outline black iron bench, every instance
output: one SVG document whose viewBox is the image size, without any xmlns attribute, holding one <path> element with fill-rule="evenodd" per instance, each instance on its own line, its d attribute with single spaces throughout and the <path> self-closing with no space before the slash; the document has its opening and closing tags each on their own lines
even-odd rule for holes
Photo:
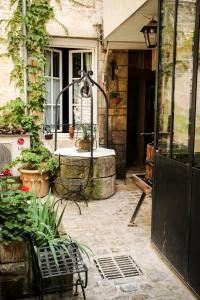
<svg viewBox="0 0 200 300">
<path fill-rule="evenodd" d="M 44 294 L 48 292 L 63 292 L 71 288 L 75 287 L 75 295 L 78 295 L 78 286 L 80 286 L 83 294 L 83 299 L 86 300 L 85 289 L 87 287 L 88 275 L 88 271 L 87 267 L 83 261 L 82 257 L 77 245 L 75 243 L 71 243 L 68 247 L 69 254 L 61 247 L 57 247 L 56 250 L 57 264 L 52 254 L 51 250 L 48 246 L 40 247 L 35 250 L 33 243 L 33 239 L 31 234 L 26 234 L 26 238 L 29 242 L 32 261 L 33 270 L 34 278 L 38 296 L 42 300 L 44 299 Z"/>
<path fill-rule="evenodd" d="M 151 195 L 152 191 L 152 186 L 150 182 L 149 181 L 145 181 L 143 176 L 141 176 L 133 174 L 131 177 L 131 178 L 134 183 L 142 192 L 142 193 L 138 202 L 133 213 L 128 225 L 129 227 L 136 226 L 135 221 L 135 220 L 142 205 L 146 196 L 149 195 Z"/>
</svg>

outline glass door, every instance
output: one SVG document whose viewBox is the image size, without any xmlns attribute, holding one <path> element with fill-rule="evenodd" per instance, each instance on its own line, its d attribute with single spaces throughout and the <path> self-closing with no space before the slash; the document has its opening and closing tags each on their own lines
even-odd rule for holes
<svg viewBox="0 0 200 300">
<path fill-rule="evenodd" d="M 46 81 L 46 88 L 47 92 L 46 97 L 46 103 L 44 109 L 44 124 L 46 125 L 53 126 L 55 122 L 54 117 L 55 119 L 55 110 L 56 98 L 59 93 L 62 89 L 62 52 L 61 50 L 53 49 L 50 48 L 45 50 L 46 64 L 44 71 L 44 73 Z M 58 104 L 58 124 L 62 124 L 62 95 Z M 59 126 L 58 130 L 62 131 L 62 125 L 59 125 Z"/>
<path fill-rule="evenodd" d="M 191 111 L 193 96 L 194 62 L 194 58 L 196 15 L 196 0 L 161 0 L 159 11 L 159 43 L 158 48 L 159 66 L 157 74 L 157 97 L 156 132 L 155 145 L 156 151 L 154 159 L 153 207 L 152 220 L 152 239 L 160 251 L 168 260 L 182 277 L 186 280 L 188 269 L 188 246 L 190 225 L 189 227 L 191 191 L 191 126 L 192 124 Z"/>
<path fill-rule="evenodd" d="M 73 87 L 69 89 L 69 123 L 72 125 L 79 123 L 90 123 L 90 99 L 86 98 L 80 97 L 80 88 L 81 88 L 80 84 L 75 84 Z M 81 77 L 81 74 L 78 72 L 81 70 L 85 72 L 90 71 L 94 72 L 95 68 L 94 59 L 94 51 L 90 50 L 69 50 L 69 82 L 73 82 Z M 96 88 L 94 86 L 94 114 L 93 119 L 95 124 L 97 119 L 96 113 L 97 109 L 96 100 Z"/>
</svg>

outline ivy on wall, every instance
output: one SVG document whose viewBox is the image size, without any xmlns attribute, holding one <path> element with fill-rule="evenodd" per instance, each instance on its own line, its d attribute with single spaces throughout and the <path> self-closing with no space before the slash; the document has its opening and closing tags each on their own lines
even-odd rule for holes
<svg viewBox="0 0 200 300">
<path fill-rule="evenodd" d="M 36 147 L 40 144 L 39 137 L 39 131 L 41 128 L 41 122 L 39 119 L 38 112 L 42 112 L 44 107 L 46 91 L 44 73 L 44 69 L 46 62 L 44 49 L 50 42 L 51 37 L 46 30 L 46 25 L 48 21 L 54 17 L 54 12 L 49 0 L 26 0 L 26 14 L 24 19 L 22 15 L 22 0 L 10 0 L 10 5 L 14 10 L 12 16 L 7 25 L 7 35 L 8 49 L 7 55 L 13 60 L 13 69 L 10 75 L 11 80 L 15 81 L 16 85 L 20 90 L 22 94 L 24 86 L 24 80 L 23 76 L 24 72 L 24 64 L 22 52 L 22 47 L 25 42 L 27 49 L 28 60 L 26 68 L 27 72 L 27 82 L 28 104 L 27 106 L 33 121 L 31 130 L 32 132 L 32 146 Z M 26 36 L 23 35 L 23 25 L 26 25 Z M 60 4 L 59 0 L 56 2 Z"/>
<path fill-rule="evenodd" d="M 13 60 L 13 69 L 10 75 L 11 81 L 15 80 L 16 85 L 23 94 L 24 82 L 24 64 L 22 51 L 24 42 L 26 44 L 28 59 L 26 68 L 27 72 L 27 82 L 28 102 L 27 106 L 29 113 L 28 119 L 31 118 L 32 126 L 32 146 L 36 146 L 40 144 L 39 137 L 39 131 L 41 128 L 40 116 L 38 116 L 38 112 L 42 112 L 44 107 L 46 94 L 44 70 L 46 64 L 45 53 L 45 46 L 49 45 L 51 38 L 46 29 L 46 25 L 49 20 L 53 18 L 61 25 L 68 35 L 67 28 L 56 19 L 54 15 L 53 8 L 50 3 L 50 0 L 26 0 L 26 14 L 24 18 L 22 15 L 22 0 L 10 0 L 10 6 L 13 11 L 12 16 L 8 22 L 7 27 L 7 41 L 8 45 L 7 50 L 7 55 Z M 72 3 L 87 7 L 87 5 L 80 0 L 68 0 Z M 23 35 L 23 25 L 26 25 L 26 36 Z M 61 0 L 56 0 L 57 4 L 61 5 Z M 17 98 L 17 104 L 22 99 Z"/>
<path fill-rule="evenodd" d="M 28 81 L 28 96 L 29 108 L 31 112 L 38 111 L 42 112 L 43 108 L 46 90 L 45 89 L 45 80 L 43 74 L 44 67 L 46 63 L 44 55 L 44 47 L 50 43 L 50 37 L 46 30 L 46 23 L 54 16 L 53 9 L 49 3 L 49 0 L 39 0 L 27 1 L 27 9 L 25 18 L 22 17 L 22 0 L 10 0 L 11 7 L 16 4 L 16 8 L 8 24 L 8 55 L 13 59 L 14 67 L 11 73 L 11 79 L 15 80 L 16 84 L 22 92 L 24 83 L 23 78 L 23 72 L 24 64 L 21 53 L 23 44 L 25 42 L 27 47 L 28 57 L 27 73 Z M 23 37 L 22 27 L 23 23 L 26 25 L 27 35 Z"/>
</svg>

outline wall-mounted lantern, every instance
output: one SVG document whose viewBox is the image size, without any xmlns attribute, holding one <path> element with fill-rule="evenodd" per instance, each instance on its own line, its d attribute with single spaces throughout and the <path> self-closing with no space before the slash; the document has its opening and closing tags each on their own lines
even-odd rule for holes
<svg viewBox="0 0 200 300">
<path fill-rule="evenodd" d="M 157 21 L 153 19 L 150 22 L 142 28 L 140 32 L 142 32 L 144 35 L 145 41 L 148 49 L 149 48 L 155 48 L 157 44 Z"/>
</svg>

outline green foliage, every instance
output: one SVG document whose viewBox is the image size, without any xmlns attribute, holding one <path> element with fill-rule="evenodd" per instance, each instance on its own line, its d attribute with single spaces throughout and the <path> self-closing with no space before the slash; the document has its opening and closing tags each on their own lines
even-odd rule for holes
<svg viewBox="0 0 200 300">
<path fill-rule="evenodd" d="M 82 135 L 82 139 L 85 140 L 86 140 L 90 139 L 91 133 L 91 125 L 86 123 L 84 124 L 85 123 L 76 125 L 76 129 L 81 131 Z"/>
<path fill-rule="evenodd" d="M 17 127 L 17 128 L 21 128 L 25 129 L 26 132 L 30 132 L 33 128 L 37 119 L 37 116 L 31 115 L 26 115 L 25 111 L 26 107 L 24 102 L 23 101 L 20 97 L 17 97 L 16 99 L 8 101 L 6 104 L 0 107 L 0 126 L 8 125 L 11 124 Z"/>
<path fill-rule="evenodd" d="M 15 190 L 19 189 L 19 186 L 21 186 L 21 183 L 18 178 L 11 176 L 13 175 L 5 176 L 5 175 L 0 177 L 0 192 L 10 190 Z M 8 171 L 10 171 L 9 169 Z"/>
<path fill-rule="evenodd" d="M 113 90 L 109 92 L 110 99 L 111 98 L 119 98 L 119 94 L 120 95 L 118 91 Z"/>
<path fill-rule="evenodd" d="M 10 5 L 16 7 L 11 18 L 8 23 L 8 54 L 12 59 L 14 63 L 14 67 L 11 74 L 11 80 L 15 80 L 17 86 L 23 91 L 23 75 L 24 63 L 21 54 L 21 48 L 24 43 L 26 44 L 28 55 L 28 65 L 26 66 L 28 77 L 28 92 L 29 108 L 31 112 L 38 111 L 42 112 L 45 99 L 46 90 L 45 85 L 45 80 L 43 72 L 46 62 L 44 51 L 44 49 L 50 42 L 51 38 L 46 29 L 47 22 L 54 17 L 54 12 L 49 0 L 39 0 L 27 1 L 26 15 L 24 19 L 22 16 L 22 1 L 18 0 L 14 1 L 10 0 Z M 24 37 L 22 29 L 25 24 L 27 33 Z M 64 28 L 67 33 L 67 30 L 63 24 L 59 23 Z"/>
<path fill-rule="evenodd" d="M 14 11 L 11 18 L 8 22 L 7 27 L 7 40 L 8 44 L 7 51 L 7 55 L 12 59 L 14 66 L 10 76 L 10 79 L 15 81 L 17 85 L 23 93 L 24 79 L 23 77 L 24 63 L 21 50 L 24 43 L 26 45 L 28 57 L 28 63 L 26 67 L 27 73 L 27 78 L 28 104 L 27 108 L 30 113 L 30 116 L 26 116 L 24 112 L 25 106 L 21 107 L 23 111 L 23 115 L 18 113 L 18 118 L 15 119 L 10 115 L 7 121 L 16 123 L 17 126 L 21 126 L 28 131 L 32 131 L 31 143 L 33 147 L 40 145 L 38 132 L 41 128 L 38 121 L 38 116 L 35 116 L 35 112 L 42 112 L 44 107 L 46 91 L 45 85 L 44 70 L 46 63 L 44 49 L 50 42 L 51 38 L 46 29 L 47 22 L 54 17 L 53 9 L 49 0 L 39 0 L 26 1 L 27 6 L 26 15 L 23 19 L 22 12 L 22 0 L 10 0 L 10 8 L 14 7 Z M 23 36 L 23 25 L 25 25 L 27 34 Z M 0 123 L 5 121 L 0 118 Z M 23 116 L 21 120 L 19 120 L 20 116 Z M 20 98 L 15 99 L 19 102 Z M 55 1 L 60 4 L 59 0 Z"/>
<path fill-rule="evenodd" d="M 50 43 L 50 37 L 46 29 L 46 25 L 47 21 L 54 17 L 53 10 L 48 0 L 41 0 L 39 1 L 28 1 L 27 6 L 27 11 L 25 19 L 25 22 L 27 30 L 27 35 L 25 40 L 28 51 L 29 62 L 27 67 L 28 77 L 28 84 L 29 105 L 31 111 L 43 111 L 43 107 L 45 100 L 46 89 L 45 86 L 45 80 L 43 72 L 46 62 L 44 54 L 44 47 Z"/>
<path fill-rule="evenodd" d="M 12 59 L 14 63 L 14 67 L 11 74 L 11 80 L 15 80 L 16 84 L 23 91 L 23 73 L 24 63 L 21 54 L 21 48 L 24 42 L 26 44 L 28 55 L 28 63 L 27 67 L 28 79 L 28 88 L 29 108 L 32 112 L 37 111 L 43 111 L 43 106 L 45 99 L 45 95 L 46 91 L 45 86 L 45 80 L 43 74 L 44 67 L 46 63 L 44 55 L 44 47 L 50 43 L 50 37 L 46 30 L 46 23 L 54 16 L 52 8 L 48 0 L 39 0 L 27 1 L 27 10 L 25 18 L 22 17 L 22 0 L 11 1 L 10 2 L 11 7 L 15 5 L 16 7 L 11 18 L 8 23 L 8 54 Z M 27 35 L 23 37 L 22 26 L 26 26 Z"/>
<path fill-rule="evenodd" d="M 61 236 L 59 233 L 59 227 L 63 217 L 65 211 L 66 205 L 59 211 L 59 204 L 56 200 L 51 198 L 50 193 L 49 193 L 48 197 L 44 205 L 39 197 L 39 199 L 32 198 L 32 215 L 34 232 L 35 238 L 36 247 L 47 246 L 50 248 L 55 261 L 57 264 L 56 249 L 58 247 L 62 247 L 68 254 L 68 247 L 71 242 L 76 243 L 82 253 L 85 253 L 87 256 L 86 246 L 82 245 L 76 241 L 72 240 L 70 236 L 66 234 Z"/>
<path fill-rule="evenodd" d="M 12 17 L 9 21 L 7 26 L 8 32 L 7 36 L 8 44 L 7 52 L 8 56 L 12 58 L 12 60 L 14 63 L 14 67 L 12 71 L 10 76 L 11 80 L 15 80 L 17 85 L 21 90 L 22 92 L 23 82 L 23 61 L 21 56 L 20 53 L 24 38 L 23 36 L 22 29 L 22 2 L 21 0 L 17 1 L 13 1 L 11 0 L 10 2 L 10 6 L 16 5 L 16 8 L 13 13 Z"/>
<path fill-rule="evenodd" d="M 58 160 L 54 159 L 51 154 L 49 150 L 42 145 L 39 145 L 41 146 L 34 148 L 33 146 L 32 149 L 23 149 L 21 153 L 21 156 L 16 158 L 15 160 L 10 163 L 8 167 L 9 169 L 16 165 L 20 163 L 22 164 L 22 168 L 33 170 L 38 170 L 42 173 L 49 172 L 53 175 L 55 173 L 59 166 L 59 164 Z"/>
<path fill-rule="evenodd" d="M 29 115 L 26 114 L 26 106 L 25 104 L 20 97 L 17 97 L 16 99 L 8 101 L 6 104 L 0 107 L 0 127 L 6 126 L 7 125 L 11 125 L 19 129 L 24 129 L 26 133 L 27 132 L 31 132 L 32 133 L 31 140 L 31 146 L 35 147 L 41 145 L 41 143 L 39 140 L 39 130 L 41 129 L 41 125 L 37 125 L 38 121 L 38 116 L 34 115 L 35 114 Z"/>
<path fill-rule="evenodd" d="M 9 245 L 13 241 L 22 241 L 22 233 L 26 231 L 31 232 L 32 230 L 32 222 L 31 207 L 29 201 L 33 200 L 34 196 L 32 192 L 24 192 L 20 190 L 6 190 L 2 189 L 0 192 L 0 242 L 2 242 L 6 245 Z"/>
<path fill-rule="evenodd" d="M 22 117 L 25 113 L 25 105 L 23 101 L 19 97 L 14 100 L 11 100 L 4 105 L 0 107 L 0 126 L 8 125 L 11 124 L 17 127 L 21 127 L 21 115 Z"/>
</svg>

